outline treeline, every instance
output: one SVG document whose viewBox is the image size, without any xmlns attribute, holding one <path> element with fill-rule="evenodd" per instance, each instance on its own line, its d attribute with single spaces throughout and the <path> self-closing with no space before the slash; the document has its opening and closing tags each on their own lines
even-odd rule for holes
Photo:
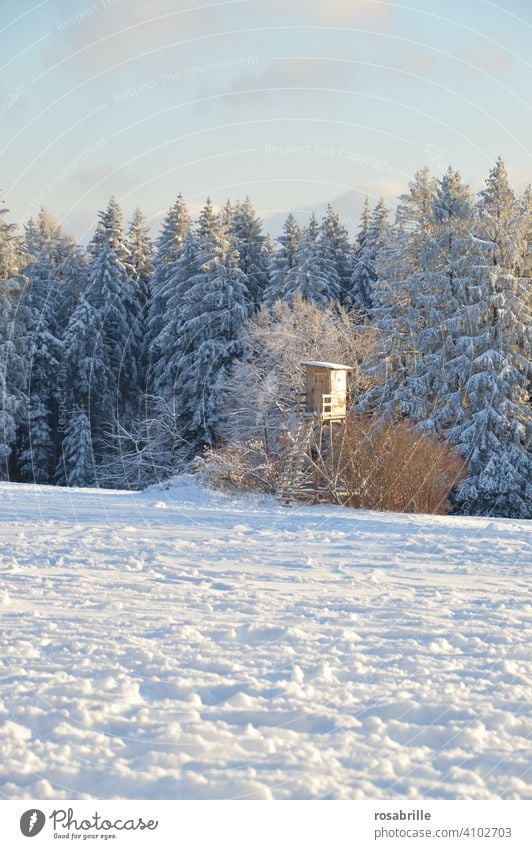
<svg viewBox="0 0 532 849">
<path fill-rule="evenodd" d="M 23 235 L 7 219 L 7 209 L 0 208 L 0 472 L 3 479 L 74 486 L 142 487 L 185 467 L 198 452 L 223 440 L 236 385 L 253 396 L 253 375 L 261 374 L 261 353 L 250 344 L 250 322 L 295 321 L 302 310 L 279 310 L 278 304 L 308 303 L 328 317 L 329 329 L 348 315 L 352 334 L 370 342 L 354 345 L 357 370 L 362 377 L 355 402 L 357 410 L 406 419 L 457 447 L 469 471 L 452 499 L 456 511 L 530 517 L 532 466 L 530 454 L 530 332 L 532 256 L 531 191 L 515 196 L 502 161 L 498 160 L 481 192 L 475 197 L 451 167 L 439 181 L 423 168 L 400 199 L 393 222 L 382 199 L 372 211 L 366 202 L 354 244 L 331 206 L 320 222 L 313 216 L 303 229 L 290 214 L 278 239 L 266 235 L 249 199 L 216 211 L 209 199 L 194 223 L 181 194 L 167 214 L 154 245 L 140 209 L 125 229 L 119 203 L 112 197 L 86 250 L 65 234 L 45 210 L 25 225 Z M 289 339 L 289 325 L 279 337 Z"/>
</svg>

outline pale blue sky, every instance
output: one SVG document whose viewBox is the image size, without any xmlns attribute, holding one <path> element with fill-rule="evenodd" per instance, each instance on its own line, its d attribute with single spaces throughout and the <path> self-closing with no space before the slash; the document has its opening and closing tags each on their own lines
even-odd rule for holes
<svg viewBox="0 0 532 849">
<path fill-rule="evenodd" d="M 0 7 L 0 182 L 14 218 L 22 220 L 44 204 L 83 241 L 94 224 L 96 213 L 114 192 L 128 214 L 139 204 L 155 227 L 180 190 L 195 210 L 209 192 L 218 204 L 230 196 L 250 195 L 265 218 L 287 210 L 319 207 L 343 193 L 342 213 L 355 221 L 365 192 L 375 201 L 382 192 L 390 204 L 425 161 L 439 174 L 451 162 L 477 188 L 498 154 L 506 160 L 515 186 L 522 189 L 530 177 L 531 120 L 532 10 L 527 0 L 410 0 L 406 3 L 369 0 L 241 0 L 209 3 L 199 0 L 2 0 Z"/>
</svg>

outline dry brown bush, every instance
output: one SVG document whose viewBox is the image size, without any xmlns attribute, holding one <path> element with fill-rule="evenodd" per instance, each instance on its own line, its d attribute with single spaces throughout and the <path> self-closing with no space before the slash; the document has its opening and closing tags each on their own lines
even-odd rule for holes
<svg viewBox="0 0 532 849">
<path fill-rule="evenodd" d="M 422 433 L 409 421 L 378 418 L 365 415 L 350 414 L 335 438 L 332 457 L 326 458 L 323 465 L 327 472 L 325 486 L 329 488 L 331 498 L 352 507 L 396 512 L 447 513 L 449 492 L 464 478 L 466 467 L 465 462 L 453 447 L 433 434 Z"/>
<path fill-rule="evenodd" d="M 398 512 L 443 513 L 447 511 L 449 494 L 465 475 L 465 463 L 453 447 L 434 435 L 420 432 L 411 422 L 351 414 L 333 435 L 332 452 L 329 448 L 320 456 L 308 456 L 305 469 L 304 491 L 294 497 L 337 503 L 356 508 Z M 263 440 L 252 439 L 241 443 L 235 441 L 214 449 L 209 449 L 199 463 L 205 481 L 213 487 L 226 491 L 254 491 L 273 494 L 279 491 L 288 458 L 277 442 L 275 451 L 267 451 Z M 318 489 L 309 495 L 315 483 Z"/>
</svg>

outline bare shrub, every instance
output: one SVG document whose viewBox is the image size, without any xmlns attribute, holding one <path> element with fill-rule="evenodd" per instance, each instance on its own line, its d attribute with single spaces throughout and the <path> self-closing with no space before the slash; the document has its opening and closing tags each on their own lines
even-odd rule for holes
<svg viewBox="0 0 532 849">
<path fill-rule="evenodd" d="M 284 465 L 280 454 L 266 452 L 263 440 L 253 439 L 242 443 L 233 442 L 217 448 L 207 448 L 202 457 L 196 458 L 193 469 L 200 473 L 205 483 L 224 492 L 251 491 L 274 494 L 278 491 Z"/>
<path fill-rule="evenodd" d="M 334 440 L 332 456 L 328 457 L 322 466 L 328 471 L 324 487 L 329 489 L 331 500 L 338 500 L 349 506 L 383 511 L 429 513 L 447 513 L 449 493 L 465 476 L 466 464 L 456 450 L 448 443 L 434 435 L 420 432 L 410 421 L 350 414 Z"/>
<path fill-rule="evenodd" d="M 333 435 L 332 446 L 325 440 L 323 453 L 309 452 L 304 465 L 302 489 L 294 492 L 293 498 L 343 504 L 350 507 L 383 511 L 423 513 L 447 513 L 449 493 L 464 477 L 467 466 L 455 449 L 435 435 L 420 432 L 410 421 L 351 414 Z M 196 463 L 196 469 L 200 469 L 206 483 L 224 491 L 254 491 L 273 494 L 279 493 L 284 477 L 287 460 L 286 448 L 277 441 L 274 450 L 267 450 L 264 440 L 256 438 L 241 442 L 234 441 L 218 448 L 208 449 Z"/>
</svg>

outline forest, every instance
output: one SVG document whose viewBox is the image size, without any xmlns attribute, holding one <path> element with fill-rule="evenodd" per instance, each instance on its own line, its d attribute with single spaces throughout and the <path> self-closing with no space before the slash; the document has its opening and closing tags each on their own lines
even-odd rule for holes
<svg viewBox="0 0 532 849">
<path fill-rule="evenodd" d="M 373 209 L 366 200 L 354 242 L 333 207 L 302 227 L 290 213 L 280 235 L 267 235 L 250 199 L 229 201 L 218 210 L 209 198 L 194 221 L 181 194 L 171 206 L 154 241 L 140 208 L 126 225 L 117 199 L 111 197 L 87 246 L 78 245 L 45 209 L 20 227 L 12 222 L 4 202 L 0 207 L 0 479 L 83 487 L 142 488 L 198 464 L 241 464 L 246 445 L 263 466 L 279 455 L 279 436 L 290 426 L 293 398 L 302 379 L 301 360 L 310 357 L 352 365 L 350 437 L 361 463 L 360 445 L 366 445 L 365 467 L 376 465 L 391 436 L 399 441 L 412 480 L 428 462 L 427 451 L 445 447 L 447 462 L 457 470 L 445 508 L 457 513 L 532 518 L 532 480 L 530 396 L 531 360 L 532 195 L 529 188 L 521 196 L 512 188 L 504 162 L 498 159 L 479 193 L 473 193 L 451 166 L 438 180 L 426 167 L 417 172 L 393 213 L 381 198 Z M 408 453 L 415 432 L 424 451 Z M 357 488 L 369 489 L 369 473 L 358 477 Z M 381 504 L 361 498 L 362 507 Z M 438 468 L 429 483 L 437 486 Z"/>
</svg>

